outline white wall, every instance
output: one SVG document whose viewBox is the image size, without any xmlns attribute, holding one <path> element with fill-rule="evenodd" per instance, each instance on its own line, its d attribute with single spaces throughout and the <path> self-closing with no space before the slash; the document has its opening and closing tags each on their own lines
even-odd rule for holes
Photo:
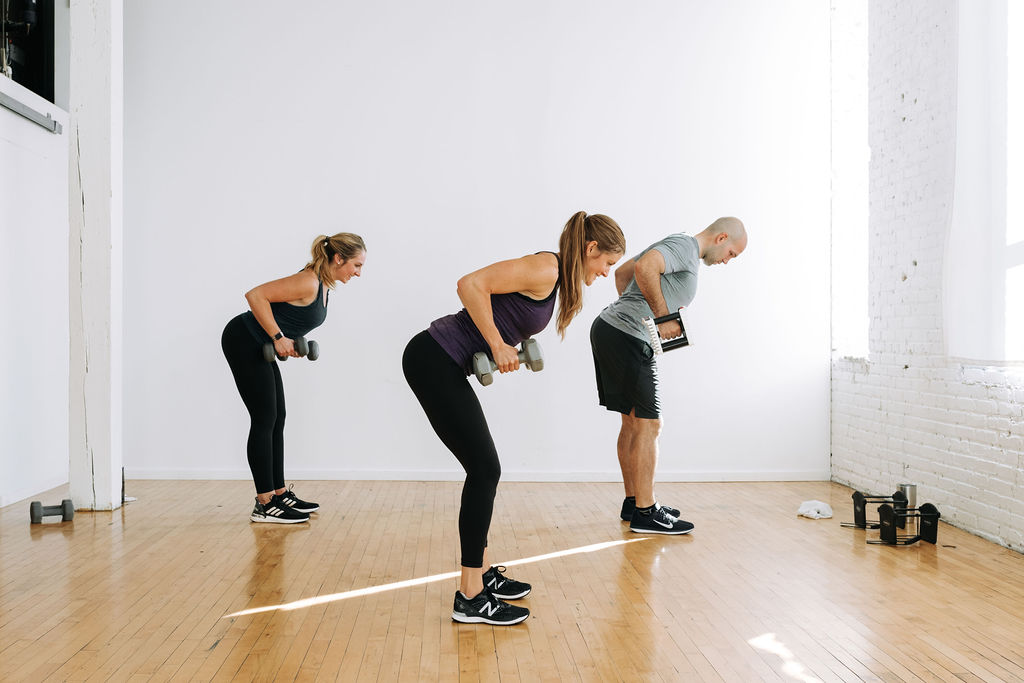
<svg viewBox="0 0 1024 683">
<path fill-rule="evenodd" d="M 892 493 L 900 482 L 918 483 L 918 503 L 935 503 L 945 521 L 1017 550 L 1024 550 L 1024 381 L 1010 372 L 968 366 L 947 355 L 944 299 L 943 278 L 945 260 L 962 256 L 944 248 L 950 235 L 960 121 L 957 106 L 958 15 L 977 9 L 977 4 L 927 0 L 894 3 L 878 0 L 870 4 L 870 138 L 872 149 L 870 192 L 870 354 L 866 360 L 840 359 L 833 365 L 833 479 L 872 493 Z"/>
<path fill-rule="evenodd" d="M 0 77 L 0 90 L 43 114 L 49 113 L 64 129 L 57 135 L 0 106 L 0 320 L 6 321 L 4 352 L 0 368 L 0 507 L 68 481 L 68 208 L 67 113 L 8 79 Z"/>
<path fill-rule="evenodd" d="M 315 333 L 323 352 L 317 364 L 292 359 L 283 368 L 288 399 L 287 470 L 289 477 L 457 478 L 461 470 L 434 436 L 401 375 L 400 358 L 407 340 L 435 318 L 459 308 L 454 285 L 458 276 L 492 261 L 554 247 L 563 222 L 577 209 L 610 214 L 624 226 L 631 254 L 673 231 L 696 232 L 721 215 L 741 216 L 751 232 L 748 252 L 729 266 L 703 270 L 692 314 L 695 347 L 670 354 L 663 362 L 666 416 L 661 465 L 663 479 L 827 478 L 829 441 L 829 152 L 828 5 L 814 2 L 647 2 L 399 3 L 311 2 L 295 8 L 269 2 L 132 3 L 126 7 L 125 461 L 129 477 L 248 477 L 243 448 L 248 420 L 218 345 L 222 327 L 244 307 L 244 290 L 301 268 L 315 234 L 349 229 L 365 236 L 370 252 L 363 276 L 334 292 L 326 324 Z M 481 394 L 502 458 L 505 479 L 618 478 L 614 448 L 618 417 L 596 406 L 588 324 L 615 294 L 611 280 L 597 282 L 563 344 L 550 329 L 540 336 L 548 362 L 542 374 L 501 377 Z"/>
</svg>

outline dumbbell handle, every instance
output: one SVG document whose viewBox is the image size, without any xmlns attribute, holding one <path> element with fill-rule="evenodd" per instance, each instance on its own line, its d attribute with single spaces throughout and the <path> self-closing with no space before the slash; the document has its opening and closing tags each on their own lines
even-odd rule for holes
<svg viewBox="0 0 1024 683">
<path fill-rule="evenodd" d="M 659 355 L 664 352 L 677 348 L 690 345 L 683 318 L 683 307 L 679 311 L 655 318 L 643 318 L 642 322 L 647 330 L 650 344 L 655 354 Z M 680 326 L 682 333 L 679 337 L 664 341 L 662 340 L 657 326 L 663 322 L 677 321 Z"/>
<path fill-rule="evenodd" d="M 525 351 L 520 350 L 517 355 L 520 362 L 520 367 L 525 366 L 527 360 Z M 498 367 L 494 360 L 488 356 L 488 359 L 490 363 L 491 371 L 493 372 L 497 371 Z"/>
<path fill-rule="evenodd" d="M 542 353 L 539 344 L 531 338 L 523 341 L 521 348 L 517 354 L 521 367 L 525 365 L 535 372 L 542 370 L 544 366 Z M 473 355 L 473 369 L 478 379 L 483 386 L 489 386 L 493 380 L 493 374 L 498 370 L 498 366 L 489 355 L 481 351 Z"/>
<path fill-rule="evenodd" d="M 317 360 L 319 356 L 319 348 L 317 342 L 312 340 L 307 340 L 302 335 L 294 339 L 294 346 L 300 357 L 306 357 L 311 361 Z M 272 362 L 275 357 L 279 360 L 286 361 L 289 356 L 278 356 L 274 345 L 271 341 L 264 344 L 263 351 L 264 359 L 268 362 Z"/>
</svg>

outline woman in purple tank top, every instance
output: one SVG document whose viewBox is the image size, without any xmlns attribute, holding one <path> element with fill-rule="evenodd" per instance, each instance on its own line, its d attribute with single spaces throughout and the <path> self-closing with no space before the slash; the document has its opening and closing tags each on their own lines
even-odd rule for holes
<svg viewBox="0 0 1024 683">
<path fill-rule="evenodd" d="M 466 275 L 458 281 L 458 294 L 465 308 L 455 314 L 438 319 L 408 343 L 403 358 L 403 372 L 435 432 L 467 472 L 458 522 L 462 555 L 460 589 L 454 596 L 453 621 L 511 626 L 528 618 L 529 610 L 503 601 L 525 597 L 532 586 L 509 578 L 502 567 L 491 567 L 487 560 L 487 537 L 500 470 L 499 459 L 477 396 L 467 380 L 475 352 L 487 352 L 502 373 L 518 370 L 519 360 L 515 345 L 544 329 L 554 314 L 556 292 L 558 296 L 557 330 L 562 338 L 568 325 L 582 308 L 582 289 L 600 276 L 605 277 L 625 252 L 625 239 L 615 220 L 603 215 L 588 215 L 582 211 L 573 215 L 562 230 L 558 253 L 542 252 L 495 263 Z"/>
</svg>

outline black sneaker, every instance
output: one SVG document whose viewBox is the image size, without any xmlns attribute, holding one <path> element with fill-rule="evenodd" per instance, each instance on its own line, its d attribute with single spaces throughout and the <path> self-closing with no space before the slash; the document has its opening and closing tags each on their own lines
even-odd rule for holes
<svg viewBox="0 0 1024 683">
<path fill-rule="evenodd" d="M 623 502 L 620 514 L 620 518 L 624 521 L 631 521 L 633 512 L 635 508 L 635 497 L 626 497 Z M 662 506 L 668 514 L 678 518 L 680 515 L 680 511 L 674 508 L 666 506 Z"/>
<path fill-rule="evenodd" d="M 520 623 L 529 617 L 529 609 L 511 605 L 499 599 L 493 595 L 485 588 L 481 593 L 471 599 L 465 597 L 460 590 L 455 594 L 452 618 L 455 622 L 468 623 L 483 623 L 495 625 L 511 625 Z"/>
<path fill-rule="evenodd" d="M 314 502 L 303 501 L 296 496 L 292 490 L 293 485 L 289 485 L 288 489 L 284 493 L 279 496 L 284 504 L 289 506 L 294 510 L 308 514 L 319 510 L 319 505 Z"/>
<path fill-rule="evenodd" d="M 667 513 L 667 509 L 656 503 L 649 513 L 645 514 L 638 508 L 634 510 L 630 523 L 630 530 L 639 533 L 652 533 L 676 535 L 689 533 L 695 527 L 692 523 L 681 520 Z"/>
<path fill-rule="evenodd" d="M 488 590 L 496 597 L 505 600 L 509 600 L 521 598 L 529 594 L 532 588 L 528 583 L 516 581 L 503 575 L 507 568 L 503 566 L 491 566 L 483 575 L 484 590 Z"/>
<path fill-rule="evenodd" d="M 292 509 L 292 508 L 284 503 L 281 496 L 275 495 L 265 504 L 261 504 L 257 499 L 253 510 L 250 516 L 252 522 L 291 524 L 309 521 L 309 514 Z"/>
</svg>

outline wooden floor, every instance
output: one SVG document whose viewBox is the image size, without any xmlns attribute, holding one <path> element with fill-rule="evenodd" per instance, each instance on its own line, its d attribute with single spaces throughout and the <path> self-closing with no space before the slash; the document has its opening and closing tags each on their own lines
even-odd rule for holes
<svg viewBox="0 0 1024 683">
<path fill-rule="evenodd" d="M 292 527 L 249 523 L 251 485 L 243 482 L 128 482 L 128 493 L 139 499 L 114 513 L 77 512 L 73 522 L 29 525 L 27 502 L 0 509 L 0 680 L 360 680 L 829 681 L 1024 681 L 1024 557 L 942 524 L 937 546 L 881 547 L 864 544 L 869 532 L 840 528 L 838 521 L 853 518 L 849 489 L 826 483 L 663 484 L 659 497 L 680 508 L 697 530 L 685 537 L 639 536 L 617 520 L 621 488 L 612 484 L 501 484 L 490 542 L 494 560 L 510 565 L 509 575 L 534 583 L 534 592 L 522 601 L 533 613 L 519 626 L 457 625 L 450 620 L 457 555 L 456 523 L 460 484 L 401 482 L 298 482 L 296 491 L 324 507 L 311 523 Z M 811 520 L 795 516 L 801 501 L 821 499 L 835 507 L 836 519 Z M 46 504 L 57 504 L 65 492 L 59 489 L 38 497 Z"/>
</svg>

